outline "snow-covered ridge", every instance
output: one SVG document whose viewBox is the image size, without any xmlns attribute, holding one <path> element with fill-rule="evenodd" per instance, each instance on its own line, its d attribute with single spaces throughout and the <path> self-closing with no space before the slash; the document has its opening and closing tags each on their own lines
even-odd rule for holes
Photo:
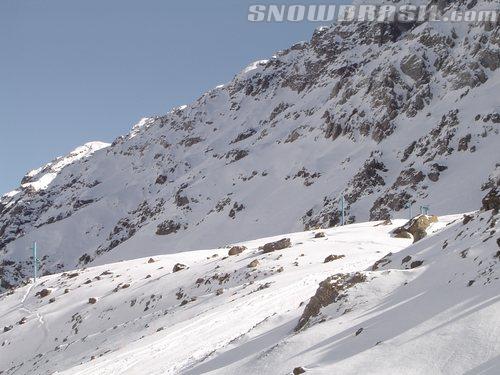
<svg viewBox="0 0 500 375">
<path fill-rule="evenodd" d="M 37 169 L 31 171 L 26 174 L 24 181 L 21 186 L 23 188 L 31 188 L 36 191 L 46 189 L 55 178 L 60 171 L 66 166 L 73 163 L 78 160 L 88 157 L 97 151 L 110 146 L 110 144 L 98 141 L 92 141 L 78 147 L 69 153 L 68 155 L 59 157 L 47 164 Z"/>
<path fill-rule="evenodd" d="M 396 238 L 391 233 L 407 221 L 361 223 L 326 230 L 288 234 L 241 243 L 235 248 L 181 252 L 81 269 L 41 278 L 36 285 L 30 284 L 0 296 L 0 317 L 5 328 L 0 335 L 1 348 L 0 367 L 4 374 L 128 374 L 287 374 L 300 367 L 309 373 L 376 374 L 410 373 L 415 374 L 494 374 L 500 363 L 500 346 L 498 339 L 500 304 L 498 298 L 500 267 L 498 240 L 498 210 L 442 217 L 428 229 L 429 236 L 412 245 L 413 240 Z M 299 331 L 295 331 L 300 318 L 306 314 L 321 281 L 331 280 L 331 294 L 321 296 L 322 306 Z M 291 239 L 284 249 L 267 252 L 261 246 L 284 238 Z M 357 275 L 358 282 L 342 288 L 349 275 Z"/>
</svg>

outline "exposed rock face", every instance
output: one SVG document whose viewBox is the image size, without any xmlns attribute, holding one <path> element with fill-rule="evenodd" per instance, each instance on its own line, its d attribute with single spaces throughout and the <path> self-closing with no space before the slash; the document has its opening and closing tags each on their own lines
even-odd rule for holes
<svg viewBox="0 0 500 375">
<path fill-rule="evenodd" d="M 489 210 L 493 210 L 498 211 L 500 208 L 500 192 L 498 188 L 499 187 L 495 187 L 483 198 L 482 203 L 482 209 L 487 211 Z"/>
<path fill-rule="evenodd" d="M 424 60 L 420 57 L 415 54 L 406 57 L 402 60 L 401 65 L 401 70 L 415 81 L 420 83 L 428 81 L 429 77 Z"/>
<path fill-rule="evenodd" d="M 268 243 L 259 248 L 260 249 L 265 253 L 273 252 L 279 250 L 281 250 L 287 248 L 291 246 L 291 242 L 289 238 L 284 238 L 280 240 L 275 242 Z"/>
<path fill-rule="evenodd" d="M 419 215 L 411 220 L 406 224 L 402 227 L 395 229 L 393 233 L 396 237 L 401 238 L 409 238 L 407 234 L 411 234 L 415 242 L 416 242 L 427 236 L 426 230 L 432 223 L 436 223 L 438 220 L 437 216 Z"/>
<path fill-rule="evenodd" d="M 332 276 L 321 282 L 314 296 L 310 300 L 306 306 L 302 315 L 294 331 L 298 331 L 305 327 L 311 318 L 317 316 L 322 308 L 338 301 L 346 296 L 346 291 L 359 283 L 366 281 L 366 276 L 360 273 L 353 274 L 339 274 Z"/>
</svg>

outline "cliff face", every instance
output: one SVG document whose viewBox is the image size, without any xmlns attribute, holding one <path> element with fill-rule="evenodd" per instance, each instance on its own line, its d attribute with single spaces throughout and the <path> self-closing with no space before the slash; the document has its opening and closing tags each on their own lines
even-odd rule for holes
<svg viewBox="0 0 500 375">
<path fill-rule="evenodd" d="M 406 217 L 406 204 L 429 205 L 433 215 L 476 210 L 487 190 L 498 184 L 500 104 L 500 28 L 497 24 L 431 23 L 387 27 L 360 23 L 319 28 L 308 43 L 299 43 L 265 61 L 256 62 L 234 77 L 233 81 L 209 91 L 192 104 L 175 109 L 164 116 L 141 120 L 128 134 L 115 140 L 112 145 L 92 144 L 86 151 L 76 152 L 26 176 L 18 190 L 3 196 L 0 202 L 0 250 L 2 285 L 16 284 L 29 275 L 32 264 L 28 247 L 33 240 L 38 241 L 44 272 L 188 249 L 200 249 L 284 232 L 336 225 L 339 221 L 339 195 L 345 195 L 348 221 L 378 220 L 393 216 Z M 451 5 L 468 9 L 499 6 L 493 1 L 464 1 Z M 449 5 L 441 1 L 445 13 Z"/>
</svg>

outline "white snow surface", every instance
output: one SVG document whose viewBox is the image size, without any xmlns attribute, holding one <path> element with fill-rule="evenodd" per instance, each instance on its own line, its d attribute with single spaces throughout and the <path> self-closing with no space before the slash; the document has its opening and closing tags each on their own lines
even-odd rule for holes
<svg viewBox="0 0 500 375">
<path fill-rule="evenodd" d="M 443 217 L 428 230 L 428 237 L 414 244 L 412 240 L 393 238 L 390 231 L 406 222 L 396 219 L 392 225 L 369 222 L 324 230 L 325 238 L 314 238 L 317 231 L 301 232 L 240 243 L 248 248 L 238 256 L 227 256 L 228 248 L 182 252 L 152 257 L 154 262 L 143 258 L 42 277 L 38 281 L 0 296 L 0 322 L 13 328 L 0 334 L 0 370 L 4 374 L 90 374 L 288 374 L 298 366 L 313 374 L 497 374 L 500 363 L 500 318 L 498 233 L 497 217 L 490 212 L 471 213 L 472 220 L 463 225 L 461 214 Z M 306 305 L 321 281 L 333 274 L 361 272 L 367 279 L 344 292 L 345 296 L 326 306 L 299 332 L 293 331 Z M 284 237 L 291 238 L 292 247 L 265 254 L 258 247 Z M 328 263 L 323 260 L 331 254 L 346 256 Z M 189 268 L 172 273 L 175 263 L 184 264 Z M 43 288 L 52 291 L 46 298 L 36 296 Z M 256 268 L 246 267 L 253 260 L 260 262 Z M 94 298 L 98 301 L 91 305 L 88 298 Z M 423 261 L 415 267 L 413 261 Z"/>
</svg>

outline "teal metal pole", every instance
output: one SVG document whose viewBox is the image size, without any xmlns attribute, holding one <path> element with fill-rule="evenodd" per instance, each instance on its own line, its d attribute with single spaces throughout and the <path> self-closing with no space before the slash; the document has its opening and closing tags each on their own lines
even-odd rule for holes
<svg viewBox="0 0 500 375">
<path fill-rule="evenodd" d="M 35 241 L 33 244 L 33 253 L 34 271 L 34 283 L 36 283 L 37 277 L 37 261 L 38 263 L 37 254 L 37 245 Z"/>
<path fill-rule="evenodd" d="M 345 224 L 345 206 L 344 197 L 342 194 L 341 201 L 341 225 L 344 226 Z"/>
</svg>

